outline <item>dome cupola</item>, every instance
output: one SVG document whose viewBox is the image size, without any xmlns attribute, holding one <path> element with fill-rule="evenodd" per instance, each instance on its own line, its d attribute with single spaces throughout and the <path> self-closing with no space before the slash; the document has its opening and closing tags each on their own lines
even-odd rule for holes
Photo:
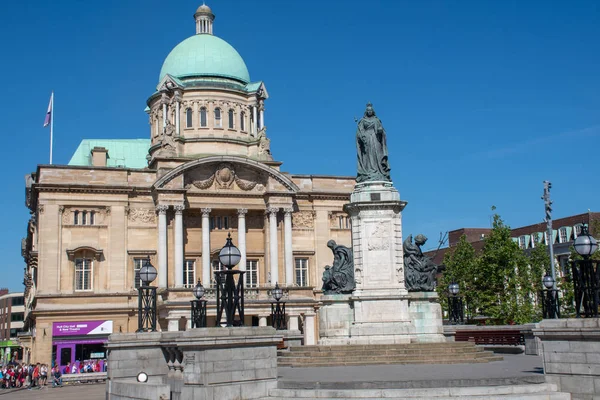
<svg viewBox="0 0 600 400">
<path fill-rule="evenodd" d="M 162 65 L 159 78 L 159 82 L 168 74 L 179 79 L 194 78 L 228 78 L 247 85 L 250 81 L 249 72 L 243 59 L 233 47 L 225 41 L 213 35 L 213 23 L 215 16 L 209 7 L 203 4 L 196 11 L 194 15 L 196 23 L 196 34 L 179 43 L 169 54 Z"/>
<path fill-rule="evenodd" d="M 196 34 L 213 34 L 212 30 L 213 22 L 215 17 L 210 8 L 207 5 L 203 4 L 195 11 L 197 12 L 193 15 L 196 21 Z"/>
</svg>

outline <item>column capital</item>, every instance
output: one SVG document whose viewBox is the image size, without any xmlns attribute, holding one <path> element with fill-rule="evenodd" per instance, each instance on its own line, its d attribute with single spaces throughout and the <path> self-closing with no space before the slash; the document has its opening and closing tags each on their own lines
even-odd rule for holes
<svg viewBox="0 0 600 400">
<path fill-rule="evenodd" d="M 279 207 L 268 206 L 266 210 L 266 213 L 271 215 L 274 216 L 279 212 Z"/>
<path fill-rule="evenodd" d="M 183 210 L 185 209 L 185 205 L 181 204 L 177 205 L 174 205 L 174 209 L 176 214 L 182 214 Z"/>
<path fill-rule="evenodd" d="M 289 215 L 290 215 L 294 212 L 294 208 L 292 207 L 285 207 L 284 209 L 283 207 L 283 211 L 287 217 L 288 214 Z"/>
<path fill-rule="evenodd" d="M 237 209 L 238 216 L 243 217 L 247 214 L 248 210 L 249 209 L 243 208 L 239 208 L 241 209 Z"/>
<path fill-rule="evenodd" d="M 204 218 L 204 216 L 208 217 L 212 210 L 211 208 L 202 208 L 201 211 Z"/>
<path fill-rule="evenodd" d="M 161 99 L 160 103 L 163 105 L 168 105 L 169 101 L 169 98 L 167 94 L 162 92 Z"/>
<path fill-rule="evenodd" d="M 169 207 L 168 205 L 160 205 L 156 206 L 156 211 L 160 214 L 166 214 L 167 211 Z"/>
</svg>

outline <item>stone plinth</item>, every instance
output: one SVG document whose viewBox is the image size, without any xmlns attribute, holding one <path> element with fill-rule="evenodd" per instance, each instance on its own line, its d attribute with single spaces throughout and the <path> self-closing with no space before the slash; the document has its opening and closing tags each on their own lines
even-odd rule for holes
<svg viewBox="0 0 600 400">
<path fill-rule="evenodd" d="M 268 396 L 269 390 L 277 386 L 277 345 L 284 338 L 271 327 L 240 327 L 236 328 L 203 328 L 182 332 L 177 332 L 126 334 L 112 334 L 106 347 L 109 351 L 109 366 L 107 391 L 109 398 L 157 399 L 168 388 L 172 400 L 212 399 L 254 399 Z M 149 375 L 149 384 L 156 385 L 157 391 L 140 388 L 134 377 L 142 370 Z"/>
<path fill-rule="evenodd" d="M 410 297 L 409 308 L 409 315 L 415 327 L 415 342 L 442 342 L 446 341 L 442 318 L 442 311 L 441 306 L 438 301 L 438 296 L 437 292 L 409 292 Z"/>
<path fill-rule="evenodd" d="M 339 294 L 335 295 L 324 295 L 320 298 L 323 304 L 319 311 L 319 344 L 326 345 L 346 344 L 350 333 L 350 327 L 354 320 L 354 316 L 350 301 L 350 295 Z"/>
<path fill-rule="evenodd" d="M 410 319 L 408 302 L 409 296 L 404 284 L 401 212 L 407 203 L 401 200 L 398 192 L 390 182 L 369 182 L 356 185 L 351 197 L 351 202 L 343 207 L 350 216 L 352 223 L 352 245 L 354 260 L 356 287 L 351 298 L 355 318 L 350 328 L 350 344 L 409 343 L 416 330 Z"/>
<path fill-rule="evenodd" d="M 585 319 L 551 319 L 540 322 L 537 329 L 533 329 L 533 334 L 541 340 L 544 364 L 544 370 L 547 382 L 558 384 L 558 390 L 564 392 L 570 392 L 573 399 L 595 399 L 600 398 L 600 318 L 587 318 Z"/>
</svg>

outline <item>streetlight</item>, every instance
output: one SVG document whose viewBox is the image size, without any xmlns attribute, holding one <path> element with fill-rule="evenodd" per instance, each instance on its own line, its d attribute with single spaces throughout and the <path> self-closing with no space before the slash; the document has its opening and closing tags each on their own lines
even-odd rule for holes
<svg viewBox="0 0 600 400">
<path fill-rule="evenodd" d="M 244 288 L 243 279 L 245 271 L 231 269 L 241 261 L 241 254 L 238 248 L 233 245 L 230 232 L 225 245 L 221 250 L 219 254 L 219 262 L 227 269 L 215 272 L 215 279 L 217 287 L 217 312 L 216 325 L 220 327 L 223 314 L 225 311 L 226 326 L 243 326 L 244 322 Z M 236 284 L 234 276 L 239 275 L 238 279 Z M 240 319 L 235 319 L 236 310 Z"/>
<path fill-rule="evenodd" d="M 583 224 L 581 232 L 575 240 L 573 245 L 577 253 L 584 258 L 581 260 L 573 260 L 572 265 L 577 318 L 581 316 L 581 308 L 583 305 L 583 313 L 585 317 L 598 317 L 598 307 L 600 304 L 599 298 L 600 278 L 598 267 L 598 261 L 592 260 L 589 257 L 598 250 L 598 244 L 595 238 L 589 234 L 587 226 Z"/>
<path fill-rule="evenodd" d="M 138 328 L 137 332 L 141 332 L 156 331 L 157 322 L 156 307 L 156 287 L 149 285 L 157 278 L 157 270 L 151 263 L 148 256 L 140 270 L 139 274 L 142 284 L 138 290 Z"/>
<path fill-rule="evenodd" d="M 277 282 L 275 286 L 271 293 L 271 294 L 276 303 L 271 303 L 271 314 L 272 326 L 277 330 L 286 330 L 286 321 L 285 302 L 280 302 L 283 295 L 283 290 L 279 286 Z"/>
<path fill-rule="evenodd" d="M 560 308 L 558 290 L 554 289 L 555 285 L 555 281 L 551 275 L 547 274 L 542 279 L 543 286 L 546 289 L 541 291 L 542 300 L 543 318 L 548 319 L 560 318 Z"/>
<path fill-rule="evenodd" d="M 449 307 L 449 322 L 452 324 L 461 324 L 464 322 L 463 311 L 463 307 L 462 298 L 458 297 L 459 291 L 459 287 L 458 283 L 453 282 L 447 287 L 450 294 L 448 299 Z"/>
<path fill-rule="evenodd" d="M 192 328 L 199 328 L 206 327 L 206 308 L 207 300 L 203 299 L 205 289 L 202 285 L 199 279 L 197 285 L 193 289 L 193 294 L 197 300 L 191 300 L 191 312 Z"/>
</svg>

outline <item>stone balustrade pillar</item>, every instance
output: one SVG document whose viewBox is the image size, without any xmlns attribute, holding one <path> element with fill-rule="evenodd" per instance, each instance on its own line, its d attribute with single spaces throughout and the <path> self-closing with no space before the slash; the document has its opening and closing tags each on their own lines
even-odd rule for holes
<svg viewBox="0 0 600 400">
<path fill-rule="evenodd" d="M 315 312 L 309 312 L 304 314 L 304 345 L 316 345 L 315 320 Z"/>
</svg>

